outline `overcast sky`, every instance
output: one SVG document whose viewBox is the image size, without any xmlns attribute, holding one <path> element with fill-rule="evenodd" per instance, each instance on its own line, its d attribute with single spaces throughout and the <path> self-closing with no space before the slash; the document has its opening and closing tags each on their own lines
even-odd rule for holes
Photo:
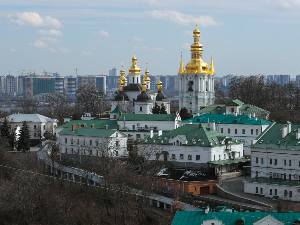
<svg viewBox="0 0 300 225">
<path fill-rule="evenodd" d="M 289 74 L 293 77 L 299 74 L 300 30 L 300 0 L 194 0 L 190 1 L 174 0 L 77 0 L 0 0 L 0 44 L 1 48 L 0 63 L 0 75 L 8 74 L 19 75 L 22 70 L 33 70 L 40 75 L 44 70 L 50 72 L 58 72 L 63 76 L 76 74 L 75 70 L 77 66 L 79 75 L 95 74 L 108 74 L 109 69 L 115 67 L 120 71 L 122 61 L 127 75 L 130 66 L 134 46 L 136 50 L 137 64 L 144 73 L 148 61 L 148 69 L 152 75 L 173 75 L 178 74 L 181 51 L 185 65 L 190 59 L 190 46 L 193 42 L 192 32 L 195 28 L 196 20 L 201 33 L 200 41 L 203 46 L 203 60 L 210 64 L 211 51 L 213 56 L 215 69 L 217 76 L 224 76 L 228 74 L 240 75 L 261 74 Z"/>
</svg>

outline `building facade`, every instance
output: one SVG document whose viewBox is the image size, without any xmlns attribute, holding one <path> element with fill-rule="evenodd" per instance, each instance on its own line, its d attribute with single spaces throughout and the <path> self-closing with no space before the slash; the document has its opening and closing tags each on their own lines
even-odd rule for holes
<svg viewBox="0 0 300 225">
<path fill-rule="evenodd" d="M 296 201 L 300 201 L 300 152 L 299 154 L 300 146 L 300 125 L 293 125 L 289 122 L 286 124 L 280 124 L 275 122 L 263 132 L 255 141 L 255 142 L 251 148 L 251 178 L 244 182 L 244 193 L 256 194 L 271 198 L 277 198 L 287 200 Z"/>
</svg>

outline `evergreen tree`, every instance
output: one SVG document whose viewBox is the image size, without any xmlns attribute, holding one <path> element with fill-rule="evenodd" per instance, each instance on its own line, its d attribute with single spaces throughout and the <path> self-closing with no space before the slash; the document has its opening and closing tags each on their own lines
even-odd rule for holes
<svg viewBox="0 0 300 225">
<path fill-rule="evenodd" d="M 188 111 L 185 107 L 181 109 L 179 114 L 180 114 L 181 119 L 182 121 L 185 120 L 192 118 L 193 118 L 192 114 L 188 113 Z"/>
<path fill-rule="evenodd" d="M 156 102 L 155 101 L 155 105 L 152 109 L 152 113 L 155 114 L 159 114 L 160 112 L 160 108 Z"/>
<path fill-rule="evenodd" d="M 9 129 L 9 125 L 7 119 L 6 117 L 1 127 L 1 136 L 6 137 L 8 138 L 10 135 Z"/>
<path fill-rule="evenodd" d="M 159 114 L 167 114 L 166 108 L 165 107 L 163 103 L 162 102 L 160 109 Z"/>
<path fill-rule="evenodd" d="M 26 121 L 24 121 L 20 132 L 20 136 L 17 144 L 17 150 L 20 151 L 26 151 L 30 150 L 30 137 L 29 128 Z"/>
<path fill-rule="evenodd" d="M 8 141 L 11 148 L 12 146 L 12 150 L 14 150 L 17 144 L 16 135 L 15 131 L 13 131 L 9 134 L 8 139 Z"/>
</svg>

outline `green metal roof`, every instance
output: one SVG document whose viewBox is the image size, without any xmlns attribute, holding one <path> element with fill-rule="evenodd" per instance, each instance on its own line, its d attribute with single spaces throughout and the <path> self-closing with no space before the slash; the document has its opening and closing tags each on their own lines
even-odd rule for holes
<svg viewBox="0 0 300 225">
<path fill-rule="evenodd" d="M 175 216 L 173 220 L 172 225 L 198 225 L 203 224 L 204 221 L 213 219 L 218 218 L 218 220 L 221 220 L 224 225 L 235 225 L 239 219 L 245 221 L 245 225 L 252 225 L 256 222 L 268 216 L 272 216 L 277 220 L 287 225 L 291 225 L 300 217 L 300 213 L 288 213 L 266 212 L 262 212 L 258 211 L 254 212 L 236 212 L 238 211 L 229 212 L 219 211 L 221 212 L 213 211 L 209 211 L 206 215 L 204 211 L 178 211 Z"/>
<path fill-rule="evenodd" d="M 73 126 L 71 125 L 76 125 L 77 128 L 79 124 L 85 124 L 87 125 L 85 126 L 90 128 L 92 124 L 94 124 L 94 128 L 103 129 L 105 129 L 105 125 L 109 126 L 108 127 L 108 129 L 118 129 L 118 124 L 116 120 L 103 120 L 96 119 L 92 120 L 71 120 L 71 121 L 60 126 L 58 127 L 61 128 L 70 128 Z"/>
<path fill-rule="evenodd" d="M 102 138 L 105 137 L 109 137 L 116 132 L 118 132 L 117 130 L 107 129 L 88 128 L 77 128 L 73 131 L 72 132 L 72 128 L 66 128 L 59 132 L 60 135 L 68 135 L 81 136 L 94 137 L 98 137 Z"/>
<path fill-rule="evenodd" d="M 257 183 L 275 184 L 281 185 L 296 186 L 300 186 L 300 181 L 296 180 L 288 180 L 273 178 L 268 178 L 258 177 L 254 177 L 256 178 L 246 179 L 246 181 L 254 183 L 256 182 Z"/>
<path fill-rule="evenodd" d="M 123 114 L 118 117 L 119 122 L 120 121 L 123 121 L 125 116 L 125 120 L 128 121 L 175 121 L 176 117 L 176 115 L 174 114 Z"/>
<path fill-rule="evenodd" d="M 237 116 L 230 114 L 225 115 L 221 114 L 204 114 L 200 115 L 190 119 L 182 121 L 180 122 L 188 122 L 192 121 L 192 123 L 207 123 L 213 121 L 214 121 L 219 124 L 237 124 L 256 125 L 270 125 L 272 122 L 264 120 L 259 118 L 253 117 L 250 118 L 246 115 L 239 115 Z"/>
<path fill-rule="evenodd" d="M 232 101 L 227 103 L 226 106 L 239 106 L 245 103 L 243 103 L 243 102 L 237 99 L 233 100 Z"/>
<path fill-rule="evenodd" d="M 251 114 L 255 113 L 256 114 L 269 114 L 269 111 L 262 109 L 258 107 L 254 106 L 250 104 L 245 104 L 242 102 L 236 99 L 229 103 L 225 104 L 216 104 L 208 106 L 204 106 L 200 107 L 200 110 L 192 114 L 196 114 L 198 113 L 203 114 L 221 114 L 226 113 L 226 106 L 233 106 L 242 105 L 240 109 L 239 107 L 239 112 L 243 115 Z"/>
<path fill-rule="evenodd" d="M 114 110 L 109 113 L 126 113 L 126 111 L 119 106 L 119 103 Z"/>
<path fill-rule="evenodd" d="M 186 145 L 189 146 L 201 146 L 205 147 L 220 146 L 225 145 L 225 141 L 230 139 L 227 136 L 212 129 L 205 127 L 200 124 L 187 124 L 180 127 L 169 132 L 164 133 L 160 136 L 154 135 L 151 139 L 149 135 L 145 137 L 144 143 L 150 144 L 148 143 L 167 145 L 172 145 L 172 143 L 169 143 L 169 140 L 176 137 L 179 137 L 188 142 Z M 232 144 L 238 144 L 243 143 L 232 138 Z"/>
<path fill-rule="evenodd" d="M 207 163 L 218 165 L 223 165 L 237 163 L 243 162 L 250 161 L 250 159 L 242 158 L 236 158 L 238 159 L 233 159 L 219 160 L 211 161 Z"/>
<path fill-rule="evenodd" d="M 300 128 L 300 124 L 291 125 L 291 132 L 287 134 L 283 139 L 282 136 L 282 127 L 286 125 L 285 124 L 275 123 L 275 122 L 269 126 L 256 140 L 256 142 L 252 147 L 272 148 L 279 149 L 289 149 L 300 150 L 300 138 L 298 141 L 296 138 L 296 131 Z"/>
</svg>

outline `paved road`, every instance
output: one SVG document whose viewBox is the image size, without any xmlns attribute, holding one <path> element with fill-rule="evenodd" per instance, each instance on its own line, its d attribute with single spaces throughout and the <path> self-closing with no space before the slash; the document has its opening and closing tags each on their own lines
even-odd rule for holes
<svg viewBox="0 0 300 225">
<path fill-rule="evenodd" d="M 272 199 L 257 195 L 255 195 L 244 193 L 244 186 L 243 179 L 244 181 L 244 176 L 240 176 L 242 177 L 233 178 L 228 180 L 223 181 L 222 188 L 225 189 L 225 190 L 240 196 L 258 201 L 269 205 L 275 206 L 277 205 L 277 201 L 272 200 Z"/>
</svg>

